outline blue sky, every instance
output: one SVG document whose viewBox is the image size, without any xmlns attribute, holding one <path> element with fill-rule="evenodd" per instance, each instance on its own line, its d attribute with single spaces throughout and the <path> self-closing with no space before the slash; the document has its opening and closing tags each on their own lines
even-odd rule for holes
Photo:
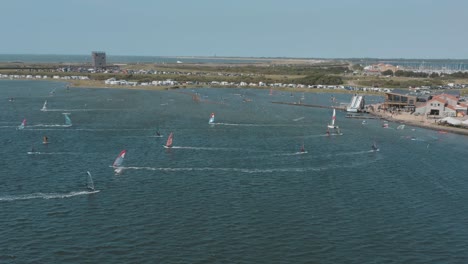
<svg viewBox="0 0 468 264">
<path fill-rule="evenodd" d="M 94 50 L 102 50 L 111 55 L 186 56 L 295 57 L 330 58 L 373 57 L 380 58 L 443 58 L 468 59 L 468 35 L 465 27 L 468 23 L 468 1 L 460 0 L 393 0 L 389 1 L 375 0 L 286 0 L 282 1 L 270 0 L 162 0 L 16 0 L 2 2 L 0 10 L 0 54 L 88 54 Z"/>
</svg>

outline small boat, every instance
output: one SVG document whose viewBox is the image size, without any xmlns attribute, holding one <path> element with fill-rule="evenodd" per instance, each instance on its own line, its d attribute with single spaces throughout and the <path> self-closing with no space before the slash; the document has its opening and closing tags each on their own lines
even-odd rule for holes
<svg viewBox="0 0 468 264">
<path fill-rule="evenodd" d="M 46 99 L 41 110 L 42 111 L 47 111 L 47 101 Z"/>
<path fill-rule="evenodd" d="M 388 122 L 386 121 L 385 120 L 382 126 L 384 128 L 388 128 L 389 126 Z"/>
<path fill-rule="evenodd" d="M 215 118 L 215 114 L 213 113 L 211 113 L 210 118 L 208 123 L 210 124 L 214 124 Z"/>
<path fill-rule="evenodd" d="M 115 160 L 113 164 L 114 171 L 116 174 L 120 174 L 122 172 L 123 168 L 121 166 L 124 160 L 126 154 L 126 150 L 122 150 L 119 154 L 117 158 Z"/>
<path fill-rule="evenodd" d="M 171 148 L 172 148 L 173 140 L 173 133 L 171 132 L 168 137 L 167 141 L 165 145 L 163 145 L 163 147 L 168 149 Z"/>
<path fill-rule="evenodd" d="M 362 126 L 363 125 L 367 124 L 366 120 L 363 120 L 362 122 Z"/>
<path fill-rule="evenodd" d="M 22 123 L 17 127 L 17 130 L 21 130 L 25 128 L 26 124 L 26 119 L 23 119 Z"/>
</svg>

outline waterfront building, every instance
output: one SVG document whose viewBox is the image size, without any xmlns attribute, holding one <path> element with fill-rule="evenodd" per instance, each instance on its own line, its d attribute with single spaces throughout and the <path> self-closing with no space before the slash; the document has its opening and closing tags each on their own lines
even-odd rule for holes
<svg viewBox="0 0 468 264">
<path fill-rule="evenodd" d="M 436 95 L 431 98 L 426 102 L 421 104 L 416 107 L 415 112 L 416 114 L 427 115 L 438 117 L 462 117 L 467 115 L 468 108 L 468 104 L 465 102 L 461 102 L 458 97 L 448 94 L 439 94 L 441 95 Z"/>
<path fill-rule="evenodd" d="M 397 108 L 398 109 L 405 109 L 409 111 L 413 111 L 415 109 L 415 105 L 417 101 L 417 97 L 412 95 L 396 93 L 394 92 L 386 92 L 385 95 L 385 100 L 384 105 L 383 103 L 385 109 Z"/>
</svg>

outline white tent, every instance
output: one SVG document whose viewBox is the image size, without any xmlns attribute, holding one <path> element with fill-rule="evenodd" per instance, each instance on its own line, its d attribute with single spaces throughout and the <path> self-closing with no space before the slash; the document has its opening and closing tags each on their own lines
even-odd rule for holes
<svg viewBox="0 0 468 264">
<path fill-rule="evenodd" d="M 440 120 L 439 119 L 439 123 L 443 123 L 445 122 L 451 125 L 461 125 L 462 123 L 463 122 L 455 118 L 451 117 L 447 117 L 445 118 L 444 118 Z"/>
</svg>

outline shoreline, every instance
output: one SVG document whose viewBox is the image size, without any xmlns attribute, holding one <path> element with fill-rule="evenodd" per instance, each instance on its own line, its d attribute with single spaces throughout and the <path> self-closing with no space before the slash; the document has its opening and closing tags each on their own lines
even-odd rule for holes
<svg viewBox="0 0 468 264">
<path fill-rule="evenodd" d="M 416 127 L 428 129 L 444 133 L 452 133 L 460 135 L 468 136 L 468 128 L 461 128 L 448 126 L 430 122 L 437 119 L 428 119 L 422 116 L 420 117 L 416 117 L 408 113 L 404 113 L 393 115 L 388 112 L 379 112 L 371 111 L 368 113 L 383 120 L 401 124 L 414 126 Z M 375 109 L 379 106 L 374 105 Z"/>
</svg>

